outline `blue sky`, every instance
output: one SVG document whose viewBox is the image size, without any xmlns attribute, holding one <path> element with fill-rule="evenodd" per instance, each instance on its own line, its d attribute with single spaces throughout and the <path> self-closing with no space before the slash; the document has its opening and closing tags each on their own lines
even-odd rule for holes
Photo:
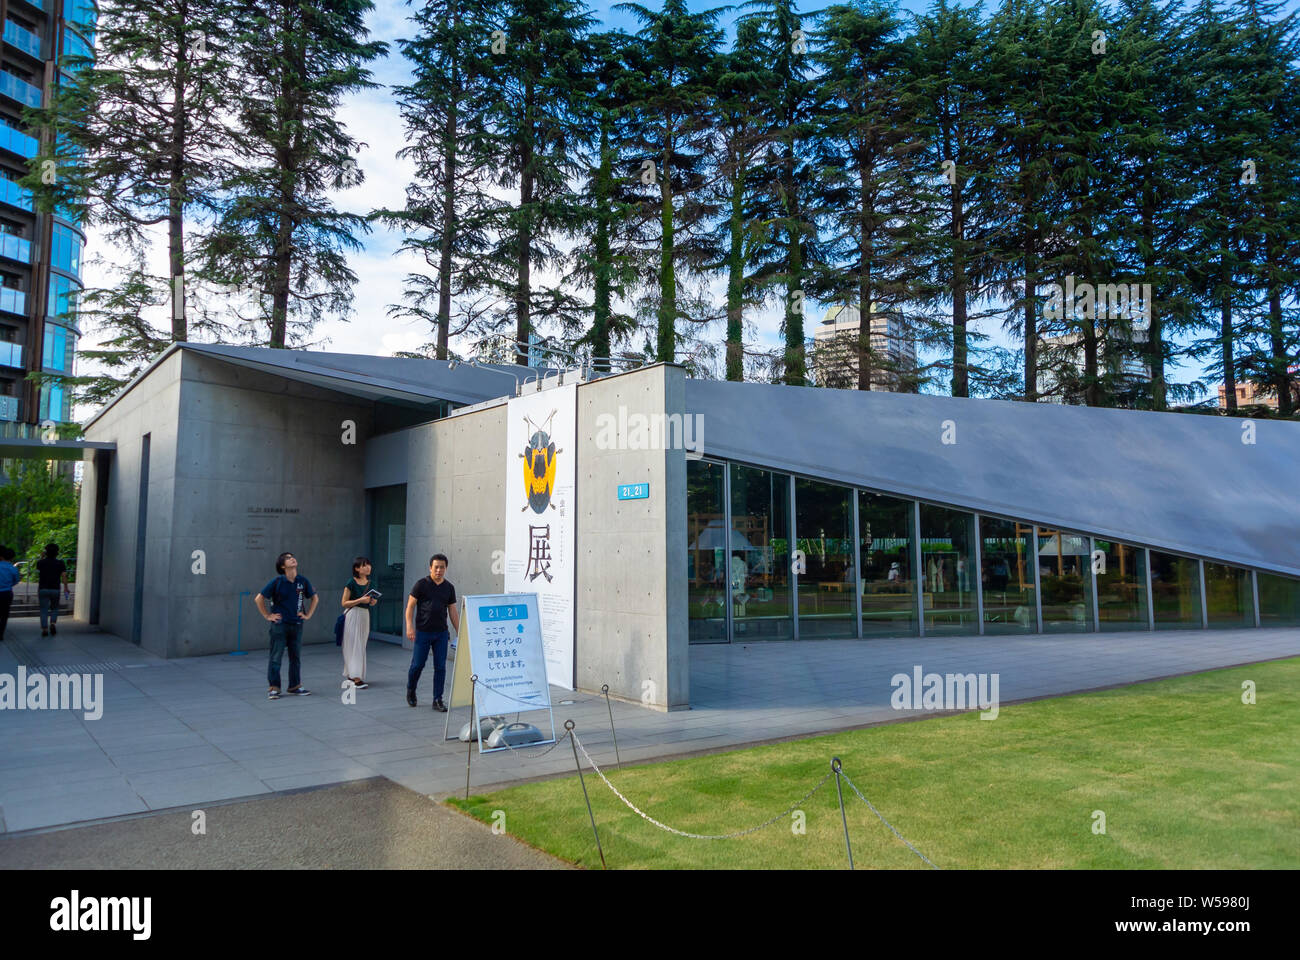
<svg viewBox="0 0 1300 960">
<path fill-rule="evenodd" d="M 366 145 L 357 158 L 366 182 L 337 194 L 336 201 L 341 208 L 363 213 L 378 207 L 400 207 L 404 201 L 404 187 L 411 175 L 410 165 L 394 156 L 405 143 L 404 127 L 388 86 L 408 82 L 410 74 L 395 41 L 407 33 L 408 4 L 394 0 L 376 0 L 368 21 L 373 38 L 389 42 L 389 56 L 372 66 L 375 80 L 384 86 L 349 97 L 338 112 L 352 134 Z M 425 325 L 388 317 L 386 306 L 400 302 L 404 276 L 413 270 L 428 272 L 428 268 L 415 258 L 395 255 L 401 236 L 377 226 L 375 232 L 364 238 L 365 250 L 351 257 L 351 265 L 359 277 L 353 314 L 347 321 L 328 321 L 319 327 L 313 339 L 329 341 L 323 348 L 341 352 L 391 354 L 394 350 L 415 348 L 431 338 Z M 759 344 L 773 347 L 779 342 L 780 311 L 775 306 L 749 317 L 756 323 Z M 633 30 L 637 26 L 634 16 L 610 3 L 594 3 L 591 8 L 603 24 Z M 991 342 L 1013 348 L 1019 346 L 991 324 L 983 331 L 991 336 Z M 106 273 L 92 263 L 87 266 L 87 285 L 106 282 Z M 91 260 L 106 249 L 91 231 L 87 252 Z M 810 308 L 807 333 L 811 335 L 811 325 L 822 320 L 823 310 Z M 927 4 L 912 0 L 903 4 L 903 10 L 921 11 Z M 724 13 L 719 21 L 726 26 L 735 20 L 736 9 Z M 164 245 L 158 244 L 158 272 L 163 273 Z M 725 333 L 720 324 L 707 335 L 720 341 Z M 709 9 L 720 5 L 690 2 L 691 10 Z M 90 346 L 97 338 L 88 330 L 82 345 Z M 1185 379 L 1200 371 L 1184 370 L 1175 372 Z M 453 349 L 467 350 L 469 343 L 453 344 Z M 655 8 L 657 0 L 647 0 L 646 5 Z M 90 411 L 78 410 L 82 418 Z"/>
</svg>

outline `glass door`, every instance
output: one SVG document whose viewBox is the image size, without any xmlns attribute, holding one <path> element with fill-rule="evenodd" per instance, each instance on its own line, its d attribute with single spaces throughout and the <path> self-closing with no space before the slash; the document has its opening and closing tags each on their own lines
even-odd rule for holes
<svg viewBox="0 0 1300 960">
<path fill-rule="evenodd" d="M 404 613 L 406 597 L 404 568 L 405 544 L 406 484 L 367 489 L 368 513 L 371 519 L 370 536 L 370 552 L 374 587 L 384 595 L 371 612 L 371 632 L 400 638 L 404 630 Z"/>
</svg>

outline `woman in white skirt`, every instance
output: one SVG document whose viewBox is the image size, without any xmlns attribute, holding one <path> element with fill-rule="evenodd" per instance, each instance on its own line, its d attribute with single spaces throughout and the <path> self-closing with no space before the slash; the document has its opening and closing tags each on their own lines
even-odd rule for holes
<svg viewBox="0 0 1300 960">
<path fill-rule="evenodd" d="M 352 578 L 344 588 L 342 602 L 345 613 L 342 647 L 343 659 L 343 676 L 361 690 L 369 686 L 365 681 L 366 663 L 366 648 L 370 627 L 370 608 L 378 602 L 378 598 L 365 596 L 370 589 L 371 562 L 366 557 L 356 557 L 352 565 Z"/>
</svg>

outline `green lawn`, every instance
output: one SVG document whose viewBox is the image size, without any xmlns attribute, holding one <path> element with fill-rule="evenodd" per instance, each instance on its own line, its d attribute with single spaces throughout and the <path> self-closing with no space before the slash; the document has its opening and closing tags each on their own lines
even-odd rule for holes
<svg viewBox="0 0 1300 960">
<path fill-rule="evenodd" d="M 799 799 L 827 770 L 831 755 L 841 756 L 845 772 L 899 831 L 941 868 L 1297 868 L 1300 862 L 1300 667 L 1300 658 L 1001 708 L 996 721 L 982 721 L 976 713 L 902 723 L 707 756 L 632 767 L 609 773 L 611 781 L 648 814 L 678 829 L 704 834 L 728 833 L 763 821 Z M 610 868 L 844 868 L 847 864 L 833 778 L 805 805 L 806 835 L 794 835 L 789 817 L 755 834 L 735 840 L 690 840 L 664 832 L 635 816 L 587 769 L 587 785 Z M 447 801 L 487 822 L 501 809 L 508 834 L 574 863 L 600 869 L 577 775 Z M 857 867 L 930 869 L 891 834 L 846 786 L 843 792 Z M 1242 704 L 1242 680 L 1255 681 L 1257 703 Z M 1094 810 L 1106 813 L 1106 835 L 1092 833 Z M 592 756 L 604 767 L 606 750 Z"/>
</svg>

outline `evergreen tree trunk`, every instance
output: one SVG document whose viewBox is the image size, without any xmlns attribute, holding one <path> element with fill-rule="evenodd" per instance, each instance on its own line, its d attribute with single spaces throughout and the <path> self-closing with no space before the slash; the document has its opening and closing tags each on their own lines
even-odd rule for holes
<svg viewBox="0 0 1300 960">
<path fill-rule="evenodd" d="M 174 76 L 171 139 L 170 147 L 172 152 L 169 174 L 169 203 L 168 212 L 169 260 L 172 291 L 172 341 L 184 341 L 188 340 L 185 281 L 184 211 L 186 188 L 184 180 L 184 167 L 186 152 L 186 97 L 188 54 L 187 39 L 185 35 L 185 16 L 177 24 L 177 46 L 179 53 L 179 62 Z"/>
<path fill-rule="evenodd" d="M 1162 411 L 1167 408 L 1163 342 L 1163 321 L 1158 307 L 1159 297 L 1152 296 L 1152 302 L 1147 304 L 1149 326 L 1146 352 L 1150 369 L 1151 396 L 1154 411 Z M 1144 267 L 1144 276 L 1153 277 L 1157 275 L 1156 240 L 1154 222 L 1156 213 L 1154 191 L 1148 186 L 1143 193 L 1142 222 L 1141 230 L 1143 239 L 1142 248 L 1145 252 Z"/>
<path fill-rule="evenodd" d="M 670 125 L 666 125 L 662 167 L 658 174 L 660 187 L 662 240 L 660 248 L 660 301 L 657 313 L 657 361 L 672 362 L 675 356 L 676 289 L 674 267 L 674 212 L 670 170 L 673 140 Z"/>
<path fill-rule="evenodd" d="M 873 206 L 870 196 L 871 171 L 864 165 L 860 170 L 860 202 L 859 261 L 858 282 L 859 324 L 857 342 L 858 364 L 858 389 L 868 391 L 872 389 L 872 344 L 871 340 L 872 266 L 874 259 L 871 213 Z"/>
<path fill-rule="evenodd" d="M 1226 254 L 1220 257 L 1220 331 L 1222 358 L 1224 373 L 1225 407 L 1231 413 L 1237 412 L 1236 386 L 1232 332 L 1232 313 L 1229 270 Z"/>
<path fill-rule="evenodd" d="M 609 237 L 610 229 L 610 208 L 612 188 L 612 166 L 609 141 L 609 120 L 607 114 L 601 118 L 600 142 L 600 156 L 596 184 L 595 202 L 597 207 L 596 232 L 594 241 L 596 260 L 594 280 L 592 343 L 592 353 L 595 369 L 609 371 L 611 346 L 610 323 L 611 279 L 612 268 Z"/>
<path fill-rule="evenodd" d="M 743 293 L 744 271 L 744 237 L 743 232 L 745 177 L 743 165 L 738 167 L 732 186 L 728 264 L 726 358 L 726 376 L 729 381 L 743 381 Z"/>
<path fill-rule="evenodd" d="M 967 285 L 963 250 L 961 246 L 964 231 L 962 189 L 961 180 L 958 176 L 951 190 L 951 234 L 953 242 L 952 259 L 953 354 L 952 397 L 969 397 L 967 323 Z"/>
<path fill-rule="evenodd" d="M 516 340 L 518 347 L 516 362 L 522 365 L 528 365 L 530 350 L 530 272 L 532 237 L 531 232 L 531 222 L 534 188 L 533 145 L 532 141 L 533 129 L 534 87 L 530 78 L 525 85 L 525 133 L 521 151 L 520 202 L 521 207 L 517 259 L 518 280 L 515 299 L 516 313 Z"/>
</svg>

